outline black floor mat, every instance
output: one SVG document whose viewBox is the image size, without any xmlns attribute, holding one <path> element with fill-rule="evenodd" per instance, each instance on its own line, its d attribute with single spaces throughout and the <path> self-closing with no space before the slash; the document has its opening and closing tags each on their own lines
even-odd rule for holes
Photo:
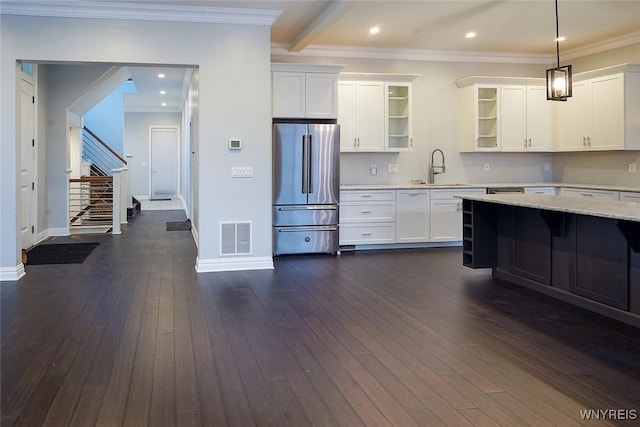
<svg viewBox="0 0 640 427">
<path fill-rule="evenodd" d="M 89 243 L 48 244 L 39 245 L 26 252 L 27 258 L 27 265 L 62 264 L 82 263 L 91 253 L 99 243 Z"/>
<path fill-rule="evenodd" d="M 191 230 L 191 223 L 190 219 L 185 221 L 170 222 L 166 222 L 166 230 L 169 231 L 186 231 Z"/>
</svg>

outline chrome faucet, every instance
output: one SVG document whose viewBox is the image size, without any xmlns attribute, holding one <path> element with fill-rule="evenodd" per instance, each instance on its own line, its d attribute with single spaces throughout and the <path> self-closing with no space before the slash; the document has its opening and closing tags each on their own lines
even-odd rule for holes
<svg viewBox="0 0 640 427">
<path fill-rule="evenodd" d="M 440 149 L 434 149 L 431 154 L 431 161 L 429 165 L 428 180 L 428 184 L 433 184 L 436 173 L 437 174 L 445 173 L 446 170 L 445 165 L 445 157 L 443 151 Z M 439 166 L 434 164 L 434 156 L 436 152 L 440 153 L 442 158 L 442 162 Z"/>
</svg>

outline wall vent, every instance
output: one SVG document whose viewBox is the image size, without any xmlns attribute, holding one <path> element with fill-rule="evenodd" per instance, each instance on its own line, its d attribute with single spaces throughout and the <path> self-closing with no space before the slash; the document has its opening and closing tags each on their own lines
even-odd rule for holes
<svg viewBox="0 0 640 427">
<path fill-rule="evenodd" d="M 252 252 L 252 221 L 246 222 L 220 222 L 220 255 L 250 255 Z"/>
</svg>

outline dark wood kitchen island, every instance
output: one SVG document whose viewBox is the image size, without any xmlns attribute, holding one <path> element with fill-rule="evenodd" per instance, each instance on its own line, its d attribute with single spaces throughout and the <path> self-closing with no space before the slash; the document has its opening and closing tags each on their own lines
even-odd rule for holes
<svg viewBox="0 0 640 427">
<path fill-rule="evenodd" d="M 518 194 L 478 195 L 459 195 L 463 200 L 463 264 L 471 268 L 491 268 L 494 277 L 533 289 L 615 319 L 640 327 L 640 203 L 578 198 L 574 197 Z"/>
</svg>

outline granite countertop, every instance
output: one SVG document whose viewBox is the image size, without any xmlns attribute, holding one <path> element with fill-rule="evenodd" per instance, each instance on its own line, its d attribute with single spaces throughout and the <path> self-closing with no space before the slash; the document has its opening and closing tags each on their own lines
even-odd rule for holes
<svg viewBox="0 0 640 427">
<path fill-rule="evenodd" d="M 579 184 L 551 182 L 532 182 L 524 183 L 519 182 L 515 183 L 459 183 L 415 184 L 411 183 L 401 184 L 341 184 L 340 189 L 345 190 L 407 189 L 434 189 L 479 188 L 531 187 L 556 187 L 579 188 L 595 190 L 623 191 L 632 192 L 640 192 L 640 187 L 613 185 Z"/>
<path fill-rule="evenodd" d="M 490 195 L 480 194 L 463 194 L 454 196 L 462 199 L 539 209 L 602 217 L 607 218 L 640 222 L 640 203 L 634 202 L 627 202 L 588 198 L 563 196 L 555 196 L 532 194 L 494 194 Z"/>
</svg>

